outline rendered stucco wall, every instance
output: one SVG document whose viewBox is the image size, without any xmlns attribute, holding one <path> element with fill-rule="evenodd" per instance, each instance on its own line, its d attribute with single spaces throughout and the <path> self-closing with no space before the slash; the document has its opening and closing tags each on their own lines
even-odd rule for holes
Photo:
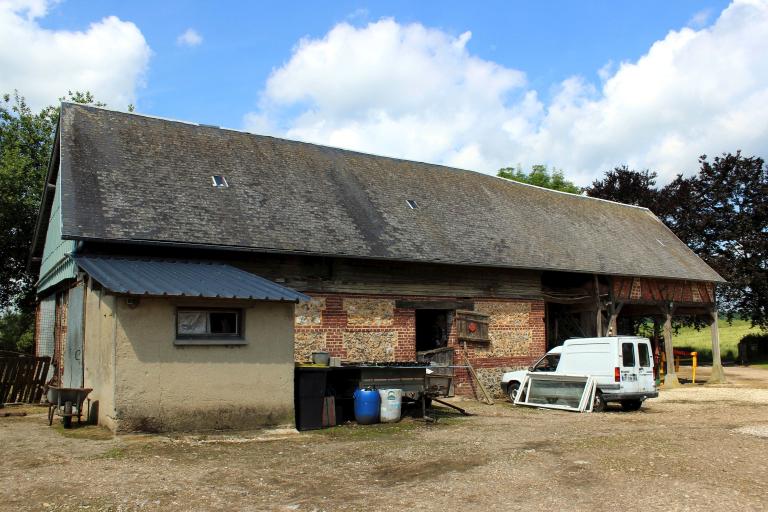
<svg viewBox="0 0 768 512">
<path fill-rule="evenodd" d="M 116 420 L 114 416 L 114 343 L 116 331 L 115 310 L 117 303 L 116 297 L 103 294 L 88 287 L 85 296 L 84 363 L 84 386 L 93 390 L 88 397 L 93 401 L 98 400 L 98 422 L 112 430 L 116 430 Z"/>
<path fill-rule="evenodd" d="M 191 303 L 177 303 L 167 299 L 142 298 L 136 307 L 129 307 L 125 298 L 117 298 L 114 337 L 114 405 L 110 413 L 107 392 L 100 413 L 106 425 L 117 431 L 157 431 L 255 428 L 265 426 L 292 423 L 294 407 L 293 386 L 293 303 L 252 302 L 226 306 L 242 308 L 244 315 L 244 337 L 248 344 L 237 346 L 174 346 L 176 306 L 222 307 L 222 301 L 198 301 Z M 105 364 L 94 345 L 107 345 L 111 335 L 102 328 L 100 334 L 88 333 L 89 338 L 99 336 L 99 341 L 92 341 L 86 350 L 90 364 Z M 109 371 L 102 374 L 92 368 L 88 372 L 94 384 L 99 381 L 105 389 L 109 387 Z M 91 313 L 88 319 L 88 330 L 100 328 Z M 105 347 L 101 355 L 108 356 L 110 351 Z M 93 307 L 90 299 L 88 313 Z"/>
</svg>

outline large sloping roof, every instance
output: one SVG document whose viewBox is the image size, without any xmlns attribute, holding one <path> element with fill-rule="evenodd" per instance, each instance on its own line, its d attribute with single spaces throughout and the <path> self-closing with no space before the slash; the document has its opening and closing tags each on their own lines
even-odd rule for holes
<svg viewBox="0 0 768 512">
<path fill-rule="evenodd" d="M 72 239 L 184 244 L 261 251 L 569 271 L 712 281 L 722 280 L 647 209 L 541 189 L 466 170 L 371 155 L 322 146 L 72 104 L 63 104 L 60 124 L 62 189 L 62 235 Z M 230 187 L 212 188 L 211 175 L 224 175 Z M 406 203 L 410 198 L 419 205 L 414 210 Z"/>
</svg>

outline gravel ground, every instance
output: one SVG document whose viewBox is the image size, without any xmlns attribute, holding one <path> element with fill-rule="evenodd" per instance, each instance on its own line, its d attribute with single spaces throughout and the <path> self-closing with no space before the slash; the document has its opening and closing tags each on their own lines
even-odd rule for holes
<svg viewBox="0 0 768 512">
<path fill-rule="evenodd" d="M 300 434 L 287 430 L 174 436 L 142 435 L 112 436 L 95 426 L 69 430 L 48 427 L 43 414 L 33 407 L 27 417 L 0 417 L 0 510 L 440 510 L 713 510 L 765 510 L 768 506 L 768 484 L 764 467 L 768 456 L 768 370 L 746 368 L 728 369 L 729 384 L 720 386 L 690 385 L 663 393 L 638 411 L 581 414 L 516 407 L 502 403 L 489 406 L 470 401 L 457 402 L 477 415 L 465 419 L 441 408 L 437 424 L 430 425 L 408 418 L 395 425 L 351 426 Z"/>
</svg>

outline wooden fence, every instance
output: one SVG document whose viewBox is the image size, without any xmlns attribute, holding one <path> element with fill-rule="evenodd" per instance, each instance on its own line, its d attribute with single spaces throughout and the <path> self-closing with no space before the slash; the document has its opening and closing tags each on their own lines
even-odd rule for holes
<svg viewBox="0 0 768 512">
<path fill-rule="evenodd" d="M 8 355 L 0 353 L 0 405 L 4 403 L 39 403 L 42 397 L 51 361 L 51 357 L 39 357 L 24 355 Z"/>
</svg>

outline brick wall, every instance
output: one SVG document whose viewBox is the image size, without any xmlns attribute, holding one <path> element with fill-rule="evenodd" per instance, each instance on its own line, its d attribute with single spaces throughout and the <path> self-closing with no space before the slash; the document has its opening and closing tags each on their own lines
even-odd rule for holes
<svg viewBox="0 0 768 512">
<path fill-rule="evenodd" d="M 61 383 L 63 375 L 64 365 L 64 360 L 63 356 L 65 348 L 67 332 L 68 300 L 68 290 L 57 293 L 54 334 L 54 355 L 51 363 L 56 366 L 53 376 L 54 383 Z"/>
<path fill-rule="evenodd" d="M 312 351 L 325 350 L 345 361 L 414 361 L 416 356 L 415 321 L 415 308 L 396 308 L 396 300 L 423 301 L 457 300 L 451 297 L 331 294 L 312 294 L 313 301 L 297 305 L 295 323 L 295 361 L 309 361 Z M 528 366 L 532 360 L 546 352 L 546 344 L 543 301 L 491 299 L 474 299 L 475 311 L 489 315 L 489 331 L 490 343 L 467 342 L 467 354 L 479 377 L 494 395 L 500 396 L 504 393 L 499 386 L 501 372 Z M 470 395 L 479 393 L 466 370 L 457 369 L 456 373 L 455 388 L 457 394 Z M 447 345 L 456 349 L 455 364 L 463 364 L 462 349 L 457 340 L 455 325 L 451 325 Z"/>
<path fill-rule="evenodd" d="M 491 341 L 487 344 L 467 343 L 467 354 L 472 365 L 488 391 L 497 398 L 504 396 L 505 392 L 500 386 L 501 376 L 504 372 L 528 367 L 532 361 L 546 352 L 545 313 L 544 301 L 527 301 L 515 300 L 485 299 L 475 301 L 475 311 L 489 315 L 489 337 Z M 480 396 L 481 392 L 467 370 L 457 369 L 455 379 L 456 394 Z M 458 353 L 461 348 L 454 339 L 457 350 L 457 364 L 463 363 Z"/>
<path fill-rule="evenodd" d="M 295 330 L 295 361 L 309 361 L 312 351 L 325 350 L 345 361 L 411 361 L 415 359 L 415 318 L 413 309 L 403 309 L 394 307 L 396 299 L 390 296 L 358 295 L 314 295 L 311 302 L 298 305 L 296 309 Z"/>
</svg>

